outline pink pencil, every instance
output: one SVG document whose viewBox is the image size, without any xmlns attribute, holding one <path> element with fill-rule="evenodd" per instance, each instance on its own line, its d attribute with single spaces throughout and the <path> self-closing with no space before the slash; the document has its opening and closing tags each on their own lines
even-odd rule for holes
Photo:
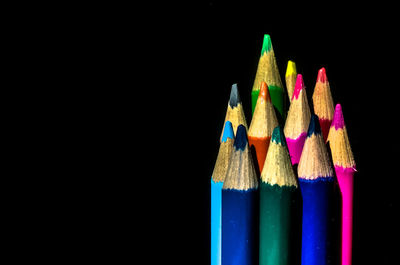
<svg viewBox="0 0 400 265">
<path fill-rule="evenodd" d="M 342 265 L 352 265 L 352 247 L 353 215 L 353 177 L 356 170 L 354 158 L 350 145 L 346 128 L 344 121 L 341 105 L 337 103 L 328 137 L 329 144 L 331 149 L 334 166 L 342 197 Z"/>
<path fill-rule="evenodd" d="M 307 134 L 307 132 L 311 116 L 310 109 L 308 104 L 307 97 L 302 75 L 298 73 L 297 77 L 295 87 L 284 128 L 284 132 L 292 164 L 293 165 L 298 164 L 299 162 Z"/>
</svg>

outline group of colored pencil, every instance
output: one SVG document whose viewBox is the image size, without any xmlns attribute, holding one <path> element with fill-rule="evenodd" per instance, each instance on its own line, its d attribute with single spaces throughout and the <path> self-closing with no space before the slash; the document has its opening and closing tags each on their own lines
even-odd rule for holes
<svg viewBox="0 0 400 265">
<path fill-rule="evenodd" d="M 211 265 L 253 264 L 272 265 L 285 265 L 292 264 L 291 256 L 293 251 L 292 234 L 296 235 L 292 217 L 296 207 L 295 194 L 301 193 L 301 240 L 297 249 L 301 249 L 301 265 L 320 265 L 329 264 L 332 257 L 332 227 L 331 217 L 335 185 L 339 186 L 342 198 L 341 249 L 341 265 L 352 265 L 352 243 L 353 177 L 356 170 L 340 103 L 334 106 L 325 68 L 319 70 L 312 98 L 313 104 L 313 113 L 309 107 L 302 74 L 297 74 L 295 63 L 289 60 L 285 78 L 290 105 L 286 111 L 286 95 L 279 73 L 270 37 L 266 33 L 251 94 L 252 104 L 252 120 L 248 128 L 237 84 L 232 85 L 229 101 L 220 140 L 219 150 L 211 180 Z"/>
</svg>

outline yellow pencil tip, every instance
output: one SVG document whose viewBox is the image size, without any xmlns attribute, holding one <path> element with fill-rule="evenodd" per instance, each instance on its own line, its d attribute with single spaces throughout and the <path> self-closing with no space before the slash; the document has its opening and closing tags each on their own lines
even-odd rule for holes
<svg viewBox="0 0 400 265">
<path fill-rule="evenodd" d="M 290 60 L 289 59 L 286 72 L 286 76 L 295 75 L 297 75 L 296 66 L 295 62 L 294 62 Z"/>
</svg>

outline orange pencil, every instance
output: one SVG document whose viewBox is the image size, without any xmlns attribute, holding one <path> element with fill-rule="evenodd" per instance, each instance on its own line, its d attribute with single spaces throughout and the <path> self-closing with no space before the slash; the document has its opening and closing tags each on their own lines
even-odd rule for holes
<svg viewBox="0 0 400 265">
<path fill-rule="evenodd" d="M 259 172 L 258 173 L 262 172 L 268 149 L 272 133 L 274 129 L 278 124 L 277 118 L 272 104 L 268 88 L 266 82 L 261 82 L 260 90 L 249 129 L 248 135 L 248 139 L 250 148 L 255 150 Z"/>
</svg>

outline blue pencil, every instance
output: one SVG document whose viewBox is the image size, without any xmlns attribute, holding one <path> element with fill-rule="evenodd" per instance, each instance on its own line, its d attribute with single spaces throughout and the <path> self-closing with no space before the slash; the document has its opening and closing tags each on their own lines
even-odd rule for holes
<svg viewBox="0 0 400 265">
<path fill-rule="evenodd" d="M 233 147 L 234 138 L 234 134 L 231 122 L 227 120 L 224 126 L 223 134 L 216 162 L 212 176 L 211 181 L 211 265 L 221 265 L 221 204 L 222 190 L 223 182 L 225 178 Z"/>
<path fill-rule="evenodd" d="M 257 263 L 258 255 L 258 229 L 258 215 L 258 182 L 253 162 L 248 144 L 246 129 L 243 125 L 239 125 L 237 129 L 236 136 L 233 147 L 233 151 L 230 160 L 222 191 L 222 265 L 252 265 Z"/>
<path fill-rule="evenodd" d="M 333 169 L 329 157 L 321 132 L 318 116 L 312 114 L 305 143 L 303 149 L 298 167 L 298 173 L 299 181 L 303 202 L 302 237 L 301 265 L 325 265 L 331 263 L 332 256 L 330 244 L 331 244 L 331 235 L 330 218 L 332 211 L 334 184 Z"/>
</svg>

